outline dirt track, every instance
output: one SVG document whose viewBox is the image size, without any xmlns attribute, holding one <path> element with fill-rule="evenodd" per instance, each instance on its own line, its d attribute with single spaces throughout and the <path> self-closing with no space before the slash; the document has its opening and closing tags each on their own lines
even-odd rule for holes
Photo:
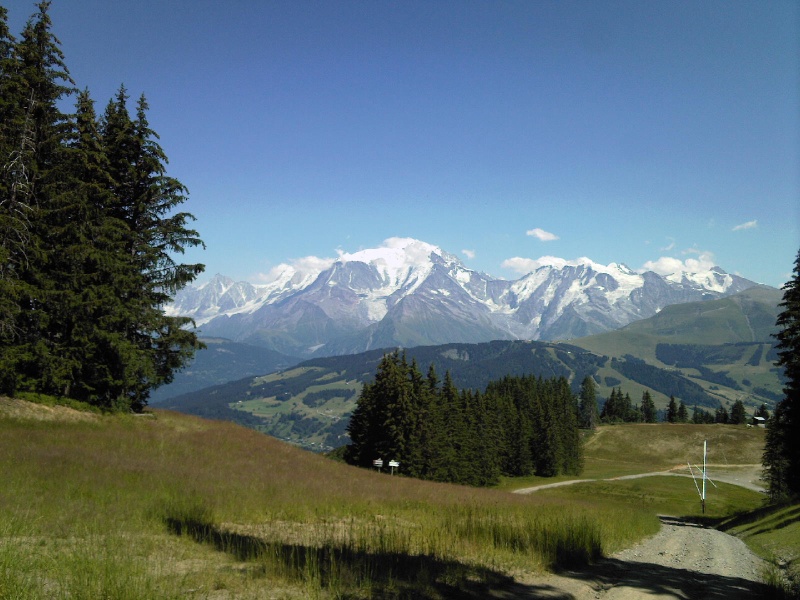
<svg viewBox="0 0 800 600">
<path fill-rule="evenodd" d="M 744 465 L 708 465 L 708 477 L 713 481 L 720 481 L 743 487 L 760 492 L 764 492 L 764 488 L 760 479 L 762 468 L 761 464 L 748 464 Z M 632 479 L 654 476 L 673 476 L 692 477 L 687 466 L 679 466 L 670 470 L 636 474 L 605 479 L 601 481 L 608 481 Z M 513 493 L 522 494 L 527 494 L 546 489 L 588 482 L 597 481 L 596 479 L 580 479 L 540 485 L 516 490 Z M 696 470 L 694 476 L 700 476 Z"/>
<path fill-rule="evenodd" d="M 662 516 L 662 527 L 656 535 L 633 547 L 618 553 L 587 569 L 564 572 L 527 582 L 516 589 L 496 595 L 497 598 L 548 598 L 564 600 L 707 599 L 737 600 L 763 597 L 764 591 L 759 576 L 764 563 L 752 554 L 741 540 L 713 529 L 701 527 L 675 518 Z M 717 469 L 716 479 L 760 491 L 760 465 L 731 465 L 724 469 Z M 539 489 L 574 484 L 580 481 L 570 481 L 520 490 L 516 493 L 531 493 Z M 685 475 L 674 471 L 627 476 L 620 479 L 661 475 Z"/>
<path fill-rule="evenodd" d="M 741 540 L 718 531 L 697 526 L 667 517 L 662 517 L 662 527 L 659 533 L 640 544 L 617 554 L 586 570 L 565 572 L 540 578 L 494 596 L 498 598 L 546 598 L 566 600 L 703 599 L 737 600 L 763 597 L 763 586 L 758 582 L 762 562 L 750 552 Z"/>
</svg>

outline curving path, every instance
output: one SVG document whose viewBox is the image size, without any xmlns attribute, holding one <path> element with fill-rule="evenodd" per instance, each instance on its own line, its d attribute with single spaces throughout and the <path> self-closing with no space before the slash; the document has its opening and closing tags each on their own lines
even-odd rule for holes
<svg viewBox="0 0 800 600">
<path fill-rule="evenodd" d="M 714 481 L 719 481 L 747 488 L 762 493 L 766 491 L 760 483 L 760 474 L 762 466 L 758 464 L 749 464 L 747 465 L 706 465 L 709 472 L 708 478 Z M 668 470 L 644 473 L 601 479 L 579 479 L 535 486 L 514 490 L 513 493 L 522 494 L 527 494 L 542 490 L 581 483 L 597 481 L 610 481 L 634 479 L 655 476 L 669 476 L 692 477 L 686 466 L 681 466 Z"/>
<path fill-rule="evenodd" d="M 681 600 L 739 600 L 764 597 L 766 592 L 760 578 L 764 563 L 752 553 L 740 539 L 711 528 L 706 528 L 674 517 L 660 516 L 662 526 L 657 534 L 590 567 L 576 571 L 566 571 L 522 582 L 514 589 L 495 597 L 528 599 L 543 598 L 562 600 L 630 600 L 644 599 Z M 761 465 L 708 465 L 714 479 L 762 492 L 759 480 Z M 608 481 L 655 476 L 674 476 L 691 477 L 686 466 L 669 470 L 602 479 Z M 597 480 L 586 479 L 567 481 L 521 489 L 514 492 L 526 494 L 550 488 Z"/>
</svg>

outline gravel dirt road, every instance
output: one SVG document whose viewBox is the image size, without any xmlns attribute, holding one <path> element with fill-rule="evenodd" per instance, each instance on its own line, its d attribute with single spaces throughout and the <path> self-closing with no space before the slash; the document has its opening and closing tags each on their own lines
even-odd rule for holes
<svg viewBox="0 0 800 600">
<path fill-rule="evenodd" d="M 765 590 L 759 579 L 764 562 L 753 554 L 741 540 L 727 534 L 672 517 L 661 516 L 661 530 L 654 536 L 633 547 L 620 552 L 588 568 L 577 571 L 565 571 L 527 582 L 521 582 L 519 587 L 499 593 L 495 598 L 546 598 L 562 600 L 634 600 L 638 599 L 725 600 L 755 599 L 764 597 Z M 760 465 L 717 465 L 715 476 L 717 480 L 761 491 Z M 580 481 L 568 481 L 519 490 L 515 493 L 530 493 L 546 488 L 574 484 Z M 618 479 L 664 475 L 688 476 L 677 468 L 670 471 L 627 476 Z"/>
<path fill-rule="evenodd" d="M 763 562 L 753 555 L 741 540 L 715 530 L 699 526 L 670 517 L 661 517 L 662 527 L 656 535 L 633 547 L 618 553 L 588 568 L 576 571 L 566 571 L 525 582 L 492 595 L 493 598 L 510 599 L 545 598 L 563 600 L 616 600 L 657 599 L 706 600 L 723 599 L 727 600 L 756 599 L 764 597 L 765 589 L 758 579 Z"/>
</svg>

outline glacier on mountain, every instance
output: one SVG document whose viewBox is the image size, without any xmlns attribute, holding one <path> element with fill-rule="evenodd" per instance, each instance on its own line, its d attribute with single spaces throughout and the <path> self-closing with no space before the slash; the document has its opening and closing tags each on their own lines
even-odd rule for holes
<svg viewBox="0 0 800 600">
<path fill-rule="evenodd" d="M 497 339 L 566 339 L 603 332 L 655 314 L 669 304 L 716 298 L 744 290 L 756 284 L 715 267 L 693 273 L 681 271 L 664 276 L 651 271 L 637 272 L 622 264 L 600 265 L 585 257 L 572 261 L 546 256 L 534 261 L 536 268 L 515 281 L 500 279 L 466 268 L 459 259 L 434 245 L 410 238 L 389 238 L 381 247 L 340 254 L 333 262 L 319 260 L 314 267 L 300 270 L 286 264 L 272 274 L 272 280 L 265 284 L 239 283 L 219 274 L 201 286 L 183 288 L 166 308 L 167 314 L 193 317 L 202 335 L 211 335 L 265 346 L 297 356 L 361 352 L 372 348 L 458 342 L 479 342 Z"/>
</svg>

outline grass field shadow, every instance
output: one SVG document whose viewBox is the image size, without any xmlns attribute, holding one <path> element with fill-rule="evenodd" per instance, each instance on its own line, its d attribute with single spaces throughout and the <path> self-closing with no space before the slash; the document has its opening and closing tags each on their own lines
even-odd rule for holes
<svg viewBox="0 0 800 600">
<path fill-rule="evenodd" d="M 273 542 L 255 536 L 222 530 L 215 524 L 196 520 L 167 517 L 165 522 L 170 531 L 176 535 L 189 537 L 198 543 L 207 544 L 244 562 L 248 562 L 261 568 L 264 576 L 279 576 L 296 583 L 313 582 L 316 586 L 336 592 L 338 598 L 360 598 L 364 595 L 352 590 L 368 591 L 369 597 L 398 599 L 438 599 L 445 600 L 486 598 L 493 595 L 492 591 L 513 588 L 514 579 L 501 572 L 426 555 L 417 555 L 394 552 L 367 552 L 342 545 L 330 544 L 319 546 Z"/>
</svg>

